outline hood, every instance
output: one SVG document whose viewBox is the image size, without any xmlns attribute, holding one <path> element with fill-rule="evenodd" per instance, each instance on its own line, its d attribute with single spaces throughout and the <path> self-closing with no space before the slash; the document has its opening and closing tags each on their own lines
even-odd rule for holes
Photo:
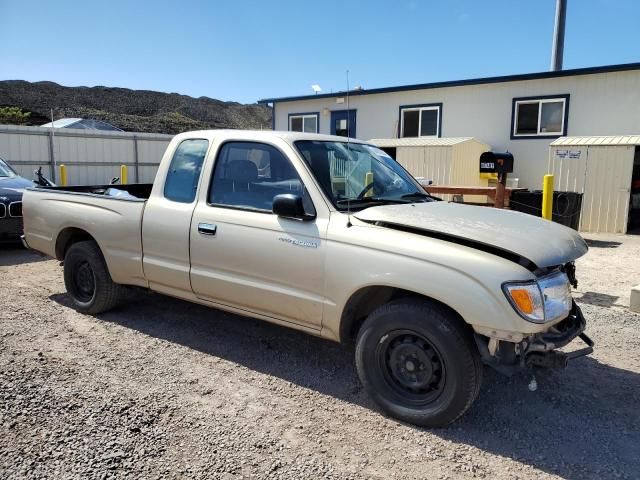
<svg viewBox="0 0 640 480">
<path fill-rule="evenodd" d="M 533 270 L 537 267 L 542 268 L 559 265 L 572 261 L 586 253 L 588 248 L 584 240 L 576 231 L 559 224 L 523 213 L 486 207 L 444 202 L 435 202 L 379 206 L 366 209 L 355 214 L 356 218 L 365 222 L 425 235 L 483 250 L 515 261 Z"/>
<path fill-rule="evenodd" d="M 21 196 L 23 192 L 26 188 L 34 186 L 34 182 L 31 181 L 19 176 L 15 176 L 13 177 L 0 177 L 0 197 L 6 197 L 12 199 L 16 198 Z"/>
</svg>

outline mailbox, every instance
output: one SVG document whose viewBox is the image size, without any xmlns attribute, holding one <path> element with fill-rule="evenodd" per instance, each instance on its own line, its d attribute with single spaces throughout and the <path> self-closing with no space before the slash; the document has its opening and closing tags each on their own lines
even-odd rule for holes
<svg viewBox="0 0 640 480">
<path fill-rule="evenodd" d="M 514 158 L 512 154 L 508 152 L 503 153 L 495 152 L 483 152 L 480 157 L 480 173 L 496 173 L 501 174 L 513 172 L 513 166 Z"/>
</svg>

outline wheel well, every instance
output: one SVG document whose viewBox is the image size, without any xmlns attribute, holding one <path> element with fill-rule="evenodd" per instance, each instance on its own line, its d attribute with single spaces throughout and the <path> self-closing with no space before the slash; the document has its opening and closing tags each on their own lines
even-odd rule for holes
<svg viewBox="0 0 640 480">
<path fill-rule="evenodd" d="M 81 241 L 94 240 L 94 238 L 87 232 L 79 228 L 70 227 L 62 230 L 57 237 L 55 249 L 56 258 L 59 260 L 63 260 L 68 249 L 73 244 Z"/>
<path fill-rule="evenodd" d="M 454 309 L 444 303 L 427 296 L 407 290 L 393 287 L 381 286 L 366 287 L 354 293 L 347 302 L 341 317 L 340 334 L 340 341 L 344 343 L 350 343 L 354 342 L 362 325 L 371 312 L 380 306 L 394 300 L 401 298 L 421 298 L 429 301 L 438 303 L 452 312 L 471 330 L 471 328 Z"/>
</svg>

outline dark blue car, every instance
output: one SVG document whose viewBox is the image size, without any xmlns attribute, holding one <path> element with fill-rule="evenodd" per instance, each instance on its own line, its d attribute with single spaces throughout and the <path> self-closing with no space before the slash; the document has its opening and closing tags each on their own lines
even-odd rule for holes
<svg viewBox="0 0 640 480">
<path fill-rule="evenodd" d="M 0 159 L 0 243 L 19 242 L 23 231 L 22 214 L 22 197 L 24 189 L 29 187 L 34 186 L 34 182 L 26 179 L 18 175 L 7 163 Z"/>
</svg>

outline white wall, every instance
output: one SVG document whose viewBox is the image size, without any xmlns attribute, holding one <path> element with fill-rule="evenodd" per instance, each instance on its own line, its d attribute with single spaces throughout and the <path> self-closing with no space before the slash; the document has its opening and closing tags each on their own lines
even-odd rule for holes
<svg viewBox="0 0 640 480">
<path fill-rule="evenodd" d="M 512 98 L 543 95 L 570 94 L 568 125 L 567 135 L 607 135 L 640 134 L 640 70 L 488 84 L 452 87 L 356 96 L 350 97 L 350 108 L 357 110 L 357 138 L 364 139 L 396 137 L 400 105 L 431 103 L 442 103 L 442 137 L 474 137 L 490 145 L 496 151 L 510 150 L 515 156 L 515 176 L 520 178 L 520 185 L 529 188 L 541 188 L 542 177 L 546 172 L 550 139 L 528 139 L 510 140 Z M 320 133 L 330 133 L 330 114 L 323 114 L 323 109 L 336 110 L 346 109 L 346 103 L 337 104 L 334 97 L 292 102 L 276 103 L 275 126 L 277 130 L 288 130 L 288 113 L 320 112 Z"/>
<path fill-rule="evenodd" d="M 20 175 L 32 180 L 34 170 L 42 165 L 45 176 L 59 180 L 59 168 L 52 176 L 51 148 L 52 144 L 56 166 L 67 165 L 68 184 L 107 184 L 114 176 L 120 176 L 120 165 L 124 164 L 128 166 L 128 183 L 149 183 L 153 182 L 158 165 L 167 146 L 173 136 L 158 134 L 121 132 L 110 132 L 70 129 L 55 129 L 53 139 L 51 137 L 51 129 L 39 127 L 27 127 L 7 125 L 0 125 L 0 157 L 7 161 Z M 139 176 L 136 180 L 136 162 Z"/>
</svg>

